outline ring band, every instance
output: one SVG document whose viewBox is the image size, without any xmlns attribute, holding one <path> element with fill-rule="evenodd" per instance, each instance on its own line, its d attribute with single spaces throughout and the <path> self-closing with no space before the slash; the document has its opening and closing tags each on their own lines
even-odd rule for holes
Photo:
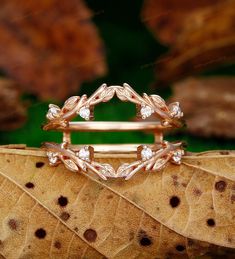
<svg viewBox="0 0 235 259">
<path fill-rule="evenodd" d="M 148 95 L 144 93 L 143 97 L 138 94 L 127 84 L 120 86 L 108 86 L 103 84 L 88 98 L 86 95 L 70 97 L 64 104 L 62 108 L 50 103 L 47 115 L 48 123 L 42 128 L 45 130 L 55 130 L 63 132 L 63 140 L 62 144 L 44 142 L 50 164 L 55 166 L 63 162 L 67 168 L 73 171 L 77 171 L 81 170 L 95 173 L 105 180 L 110 177 L 124 177 L 126 180 L 131 178 L 137 172 L 143 170 L 161 170 L 170 161 L 176 164 L 180 164 L 181 158 L 184 153 L 181 142 L 171 143 L 163 140 L 163 131 L 167 129 L 178 128 L 182 126 L 181 118 L 183 115 L 178 102 L 173 103 L 167 106 L 164 100 L 158 95 Z M 70 132 L 75 131 L 135 131 L 133 130 L 148 131 L 154 133 L 154 144 L 141 144 L 137 145 L 128 144 L 97 145 L 89 146 L 91 145 L 80 146 L 71 144 Z M 94 106 L 102 102 L 107 102 L 112 99 L 115 95 L 122 101 L 128 101 L 135 104 L 137 108 L 137 117 L 142 120 L 134 122 L 127 122 L 107 121 L 103 122 L 99 121 L 91 121 L 94 117 Z M 136 153 L 137 160 L 129 164 L 124 163 L 116 170 L 109 164 L 102 164 L 95 161 L 95 155 L 98 153 L 104 154 L 119 153 L 126 153 Z M 78 115 L 86 121 L 70 121 Z M 155 116 L 158 120 L 148 121 L 143 121 L 150 116 Z"/>
</svg>

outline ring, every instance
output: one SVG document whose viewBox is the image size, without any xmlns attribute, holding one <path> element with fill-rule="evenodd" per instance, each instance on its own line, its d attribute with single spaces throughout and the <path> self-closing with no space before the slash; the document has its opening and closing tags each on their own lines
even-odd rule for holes
<svg viewBox="0 0 235 259">
<path fill-rule="evenodd" d="M 43 127 L 44 130 L 55 130 L 63 132 L 63 140 L 61 144 L 47 142 L 43 145 L 46 150 L 50 165 L 55 166 L 63 162 L 65 167 L 72 171 L 76 172 L 81 170 L 85 172 L 93 172 L 103 179 L 123 177 L 127 180 L 140 171 L 158 171 L 162 169 L 166 166 L 168 161 L 179 165 L 184 154 L 184 150 L 182 146 L 182 142 L 171 143 L 163 140 L 163 131 L 169 129 L 178 128 L 182 126 L 181 119 L 183 115 L 178 102 L 171 103 L 167 106 L 166 102 L 158 95 L 147 95 L 145 92 L 142 97 L 132 89 L 126 82 L 123 86 L 108 86 L 105 84 L 101 85 L 90 97 L 86 95 L 70 97 L 61 108 L 53 104 L 49 104 L 49 109 L 46 116 L 49 121 Z M 136 130 L 152 132 L 154 135 L 154 144 L 133 144 L 87 145 L 84 146 L 71 144 L 71 131 L 90 131 L 94 132 L 103 131 L 134 131 Z M 129 122 L 115 121 L 92 121 L 94 118 L 94 109 L 95 105 L 103 102 L 107 102 L 115 96 L 122 101 L 126 102 L 128 101 L 135 104 L 137 108 L 137 117 L 138 121 Z M 137 159 L 130 163 L 123 163 L 115 170 L 110 164 L 104 163 L 100 163 L 95 160 L 97 154 L 102 155 L 107 157 L 112 154 L 123 154 L 126 153 L 131 154 Z M 86 121 L 71 121 L 77 116 L 82 118 Z M 144 120 L 150 116 L 155 116 L 155 120 Z"/>
</svg>

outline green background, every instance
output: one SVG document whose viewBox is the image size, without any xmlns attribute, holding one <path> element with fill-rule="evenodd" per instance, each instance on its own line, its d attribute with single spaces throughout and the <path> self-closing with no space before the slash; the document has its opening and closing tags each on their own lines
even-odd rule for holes
<svg viewBox="0 0 235 259">
<path fill-rule="evenodd" d="M 162 55 L 167 52 L 167 48 L 156 41 L 141 20 L 140 14 L 142 6 L 142 1 L 86 1 L 88 5 L 94 12 L 94 21 L 97 26 L 104 41 L 109 71 L 107 76 L 91 82 L 83 84 L 78 93 L 73 94 L 80 95 L 85 93 L 90 94 L 100 85 L 105 82 L 109 85 L 122 85 L 125 81 L 132 86 L 138 93 L 142 94 L 143 92 L 159 94 L 164 98 L 168 98 L 171 93 L 171 88 L 157 89 L 152 89 L 151 85 L 156 79 L 154 73 L 154 65 L 157 59 Z M 39 147 L 43 141 L 50 141 L 61 142 L 61 133 L 55 132 L 45 132 L 41 130 L 41 126 L 45 121 L 45 115 L 47 111 L 49 102 L 39 102 L 36 97 L 25 94 L 22 100 L 29 105 L 27 123 L 20 129 L 10 132 L 1 132 L 0 137 L 0 144 L 19 143 L 26 143 L 28 146 Z M 76 143 L 127 143 L 131 142 L 136 143 L 153 142 L 153 137 L 140 132 L 112 133 L 77 133 L 72 134 L 73 141 Z M 183 132 L 176 135 L 170 135 L 165 138 L 171 140 L 184 139 L 188 144 L 188 150 L 193 151 L 201 151 L 211 149 L 235 149 L 235 141 L 223 139 L 215 138 L 206 139 L 188 135 Z M 135 106 L 129 103 L 121 103 L 115 100 L 108 104 L 101 104 L 96 107 L 95 112 L 96 120 L 125 120 L 132 119 L 135 114 Z M 227 66 L 211 71 L 207 71 L 206 75 L 223 74 L 235 75 L 235 71 L 234 66 Z M 59 106 L 63 103 L 57 103 Z M 51 102 L 55 103 L 52 99 Z"/>
</svg>

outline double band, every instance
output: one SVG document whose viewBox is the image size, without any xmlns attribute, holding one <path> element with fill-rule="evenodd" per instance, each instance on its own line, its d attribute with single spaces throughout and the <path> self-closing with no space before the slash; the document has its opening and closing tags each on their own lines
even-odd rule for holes
<svg viewBox="0 0 235 259">
<path fill-rule="evenodd" d="M 95 93 L 88 97 L 86 95 L 70 97 L 61 108 L 53 104 L 49 104 L 49 110 L 47 114 L 48 123 L 42 128 L 45 130 L 57 130 L 63 132 L 63 140 L 62 144 L 50 143 L 43 143 L 46 149 L 50 164 L 55 166 L 63 162 L 67 168 L 73 171 L 77 171 L 81 170 L 95 173 L 105 180 L 109 177 L 124 177 L 126 180 L 131 178 L 137 172 L 143 170 L 151 170 L 155 171 L 160 170 L 170 161 L 176 164 L 180 164 L 181 158 L 184 153 L 181 142 L 171 143 L 163 140 L 163 131 L 167 129 L 178 128 L 182 126 L 180 119 L 183 115 L 178 102 L 172 103 L 168 106 L 160 96 L 143 94 L 143 97 L 138 94 L 127 84 L 120 86 L 108 86 L 104 83 Z M 132 130 L 148 131 L 154 134 L 155 140 L 153 144 L 126 145 L 90 145 L 80 146 L 71 144 L 71 139 L 70 135 L 71 131 L 134 131 Z M 135 104 L 137 108 L 137 118 L 140 120 L 133 122 L 111 122 L 91 121 L 94 117 L 94 106 L 102 102 L 107 102 L 112 99 L 115 95 L 122 101 L 128 101 Z M 97 153 L 102 154 L 114 154 L 130 153 L 135 154 L 136 160 L 130 164 L 125 163 L 119 166 L 116 171 L 110 164 L 98 163 L 95 159 Z M 72 121 L 77 115 L 86 120 L 77 122 Z M 144 120 L 149 117 L 155 117 L 153 121 L 148 120 Z"/>
</svg>

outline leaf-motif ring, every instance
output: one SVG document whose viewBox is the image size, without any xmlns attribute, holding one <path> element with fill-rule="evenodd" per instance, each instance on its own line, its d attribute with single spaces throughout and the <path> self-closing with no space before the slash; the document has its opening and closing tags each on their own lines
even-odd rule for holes
<svg viewBox="0 0 235 259">
<path fill-rule="evenodd" d="M 178 128 L 182 126 L 181 119 L 183 115 L 178 102 L 174 102 L 169 105 L 158 95 L 148 95 L 144 93 L 142 97 L 132 89 L 126 82 L 123 86 L 108 86 L 105 84 L 101 85 L 90 97 L 86 95 L 70 97 L 61 108 L 53 104 L 49 104 L 49 109 L 46 116 L 48 121 L 43 128 L 45 130 L 58 130 L 63 132 L 63 140 L 62 144 L 52 143 L 48 142 L 44 143 L 49 161 L 50 165 L 55 166 L 62 162 L 70 170 L 75 172 L 81 170 L 88 173 L 94 173 L 103 179 L 123 177 L 127 180 L 139 171 L 158 171 L 162 169 L 166 166 L 168 161 L 179 165 L 184 152 L 181 141 L 172 143 L 163 140 L 163 132 L 165 129 Z M 83 146 L 79 145 L 72 145 L 70 133 L 74 131 L 132 131 L 135 130 L 148 131 L 153 132 L 155 140 L 153 144 L 137 144 L 87 145 Z M 99 103 L 111 100 L 116 95 L 122 101 L 128 101 L 135 104 L 137 108 L 137 116 L 138 120 L 125 122 L 115 121 L 91 121 L 94 117 L 94 106 Z M 136 158 L 133 162 L 121 164 L 116 171 L 109 163 L 100 163 L 95 160 L 96 154 L 103 154 L 109 156 L 124 153 L 134 153 Z M 71 121 L 78 115 L 85 120 L 82 121 Z M 152 120 L 149 119 L 155 116 Z"/>
</svg>

